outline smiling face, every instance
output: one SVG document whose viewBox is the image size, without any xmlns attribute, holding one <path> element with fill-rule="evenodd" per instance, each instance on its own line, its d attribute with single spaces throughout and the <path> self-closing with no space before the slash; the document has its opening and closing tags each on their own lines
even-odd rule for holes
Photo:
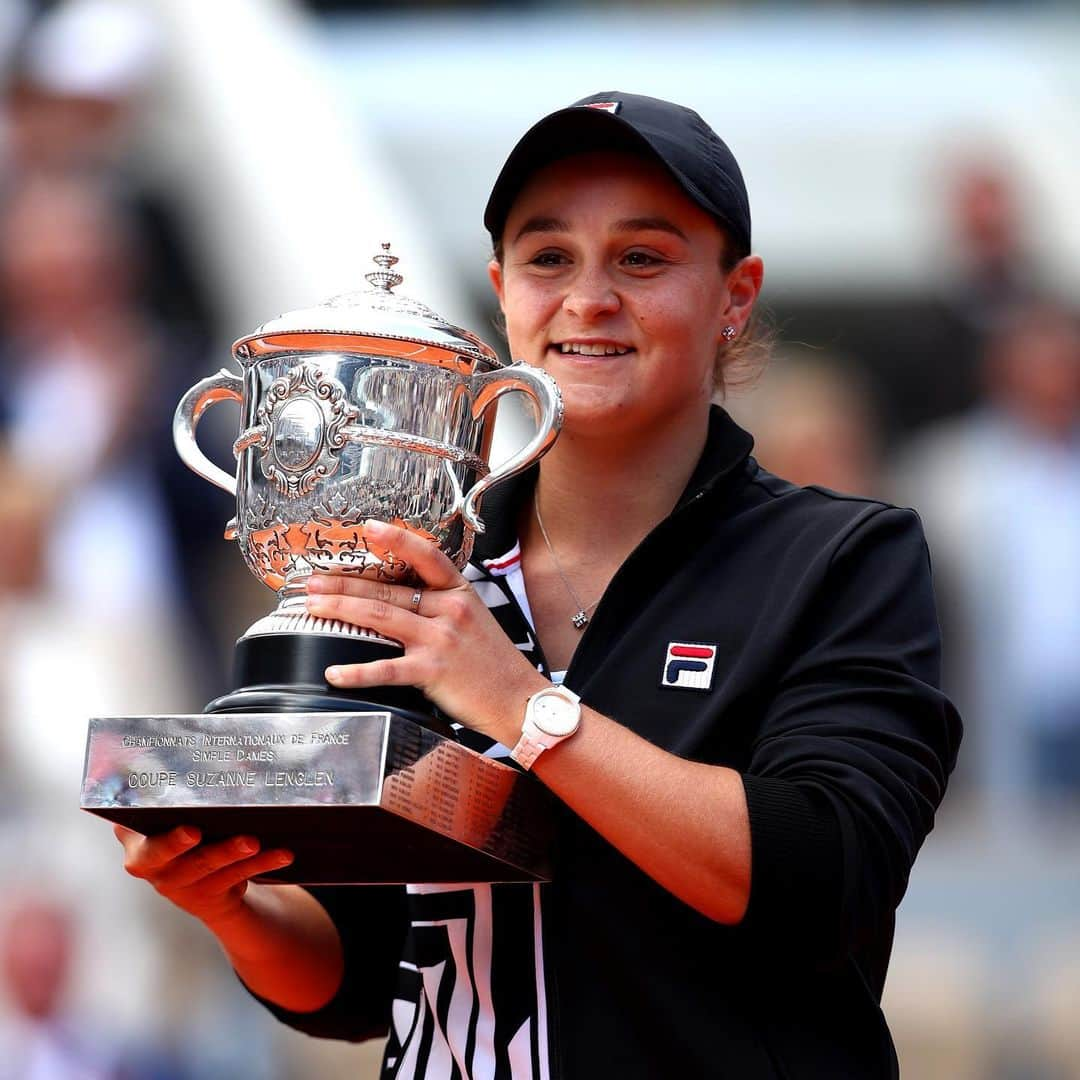
<svg viewBox="0 0 1080 1080">
<path fill-rule="evenodd" d="M 488 268 L 505 317 L 512 356 L 548 370 L 560 384 L 566 407 L 566 430 L 582 436 L 638 433 L 650 425 L 704 424 L 713 390 L 715 361 L 725 325 L 743 329 L 761 282 L 760 260 L 750 256 L 725 272 L 725 235 L 713 218 L 689 199 L 661 165 L 631 154 L 608 152 L 569 157 L 537 171 L 518 196 L 506 221 L 499 259 Z"/>
</svg>

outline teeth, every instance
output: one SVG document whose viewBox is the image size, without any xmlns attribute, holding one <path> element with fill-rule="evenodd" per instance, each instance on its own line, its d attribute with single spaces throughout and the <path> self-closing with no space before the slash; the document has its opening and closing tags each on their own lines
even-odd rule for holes
<svg viewBox="0 0 1080 1080">
<path fill-rule="evenodd" d="M 594 344 L 584 343 L 564 343 L 560 346 L 562 353 L 597 356 L 612 355 L 623 355 L 632 350 L 628 348 L 609 344 L 598 343 Z"/>
</svg>

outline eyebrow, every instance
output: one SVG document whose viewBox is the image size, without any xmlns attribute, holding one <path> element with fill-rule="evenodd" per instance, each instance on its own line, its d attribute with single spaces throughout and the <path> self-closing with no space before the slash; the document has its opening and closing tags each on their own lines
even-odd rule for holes
<svg viewBox="0 0 1080 1080">
<path fill-rule="evenodd" d="M 565 220 L 549 216 L 539 215 L 527 220 L 514 237 L 515 242 L 526 235 L 533 233 L 566 232 L 570 230 L 570 225 Z"/>
<path fill-rule="evenodd" d="M 676 225 L 668 219 L 661 217 L 637 217 L 618 221 L 615 226 L 615 231 L 620 232 L 659 231 L 671 234 L 685 241 L 688 239 L 685 233 Z"/>
<path fill-rule="evenodd" d="M 685 241 L 688 239 L 685 232 L 667 218 L 656 216 L 645 216 L 620 220 L 614 227 L 615 232 L 624 233 L 647 231 L 659 231 L 671 234 Z M 545 215 L 537 215 L 527 220 L 514 237 L 515 242 L 530 233 L 553 233 L 570 231 L 571 225 L 563 219 Z"/>
</svg>

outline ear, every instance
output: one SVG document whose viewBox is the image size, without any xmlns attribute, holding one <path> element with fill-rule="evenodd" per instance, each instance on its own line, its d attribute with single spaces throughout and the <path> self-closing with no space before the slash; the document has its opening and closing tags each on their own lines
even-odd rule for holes
<svg viewBox="0 0 1080 1080">
<path fill-rule="evenodd" d="M 503 270 L 501 265 L 497 259 L 493 258 L 488 262 L 487 272 L 501 310 L 503 307 L 504 291 Z"/>
<path fill-rule="evenodd" d="M 733 325 L 741 333 L 749 320 L 754 305 L 761 290 L 764 274 L 763 260 L 758 256 L 750 255 L 741 260 L 728 274 L 727 285 L 729 300 L 728 306 L 724 314 L 725 324 Z"/>
</svg>

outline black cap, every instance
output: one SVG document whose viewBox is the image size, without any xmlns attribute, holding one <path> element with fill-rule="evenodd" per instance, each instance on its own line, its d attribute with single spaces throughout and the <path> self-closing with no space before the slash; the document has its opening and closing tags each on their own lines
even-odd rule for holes
<svg viewBox="0 0 1080 1080">
<path fill-rule="evenodd" d="M 730 149 L 698 114 L 689 108 L 660 99 L 608 90 L 585 98 L 540 120 L 520 139 L 499 173 L 485 210 L 484 223 L 496 244 L 500 239 L 512 204 L 532 173 L 553 161 L 579 153 L 601 150 L 626 150 L 659 159 L 690 198 L 727 227 L 736 243 L 749 252 L 751 244 L 751 219 L 747 193 L 740 168 Z"/>
</svg>

